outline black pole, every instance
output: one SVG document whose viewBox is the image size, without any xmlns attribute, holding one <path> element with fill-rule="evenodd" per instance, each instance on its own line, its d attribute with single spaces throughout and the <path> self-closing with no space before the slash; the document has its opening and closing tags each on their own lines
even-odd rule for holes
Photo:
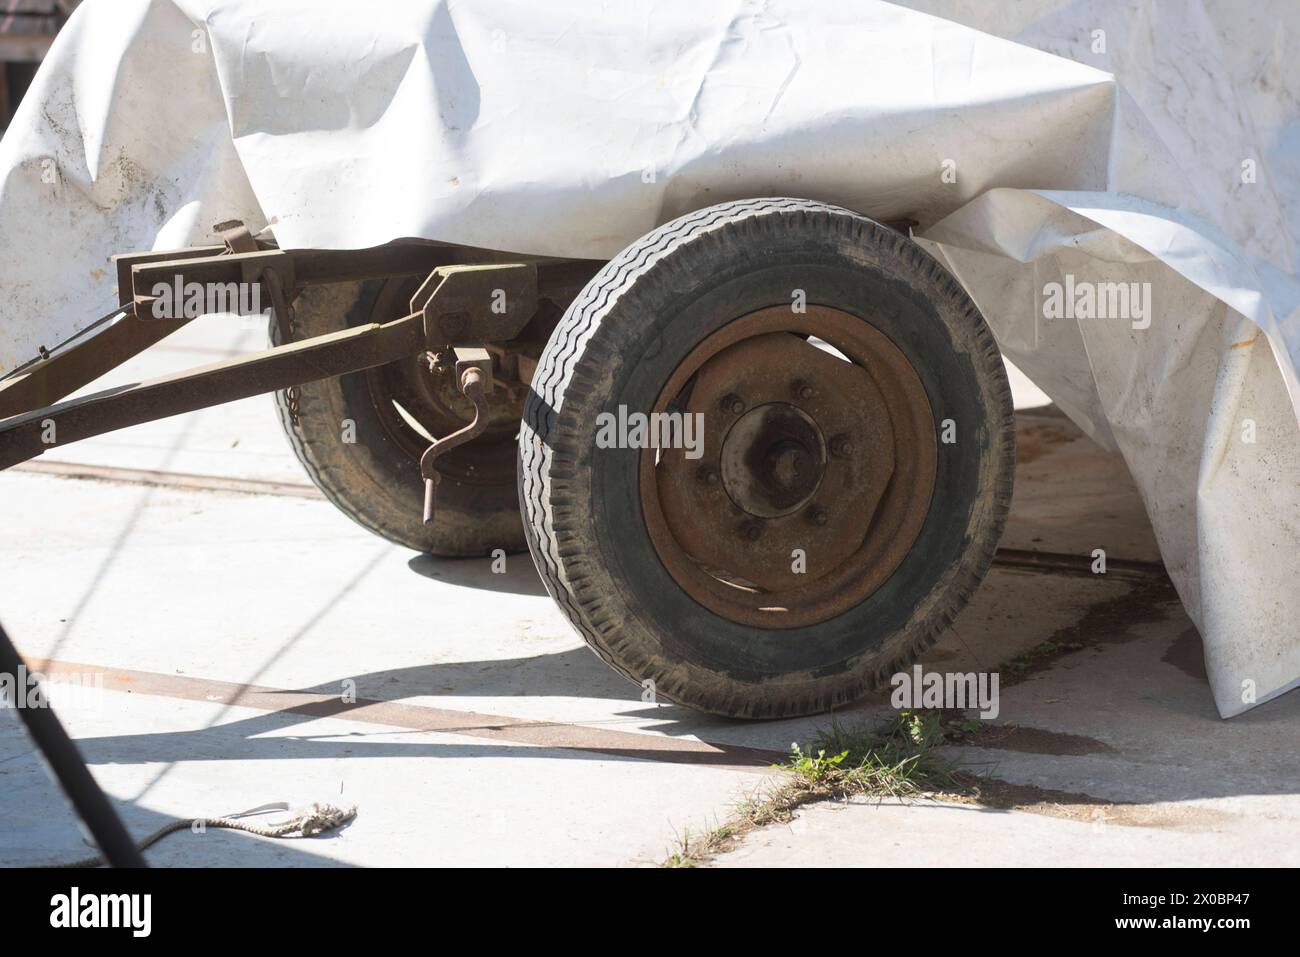
<svg viewBox="0 0 1300 957">
<path fill-rule="evenodd" d="M 105 795 L 89 771 L 81 754 L 46 701 L 39 707 L 21 707 L 19 701 L 15 701 L 14 706 L 78 814 L 87 826 L 109 865 L 115 867 L 147 867 L 144 858 Z M 17 682 L 23 661 L 0 624 L 0 673 L 8 673 Z M 23 692 L 15 686 L 18 695 Z"/>
</svg>

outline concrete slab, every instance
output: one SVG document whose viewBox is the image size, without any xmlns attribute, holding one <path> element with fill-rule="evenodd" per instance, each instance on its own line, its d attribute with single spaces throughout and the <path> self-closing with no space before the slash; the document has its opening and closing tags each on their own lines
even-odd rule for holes
<svg viewBox="0 0 1300 957">
<path fill-rule="evenodd" d="M 362 807 L 357 821 L 334 838 L 278 843 L 221 831 L 168 837 L 149 857 L 163 864 L 647 864 L 664 858 L 677 830 L 699 831 L 763 781 L 769 761 L 827 725 L 826 719 L 740 724 L 651 703 L 586 650 L 545 594 L 527 556 L 512 557 L 500 576 L 480 561 L 436 561 L 372 538 L 322 500 L 66 479 L 16 470 L 0 476 L 0 544 L 5 576 L 0 615 L 25 655 L 59 671 L 102 673 L 102 701 L 70 700 L 59 710 L 136 834 L 173 818 L 226 813 L 271 801 L 354 800 Z M 953 835 L 969 833 L 977 860 L 1001 863 L 1103 859 L 1113 863 L 1205 860 L 1217 854 L 1253 861 L 1249 841 L 1298 846 L 1294 730 L 1300 699 L 1292 694 L 1227 724 L 1218 720 L 1197 664 L 1196 634 L 1176 604 L 1141 581 L 995 568 L 973 604 L 923 661 L 935 670 L 992 670 L 1034 648 L 1055 648 L 1021 683 L 1003 689 L 1001 721 L 1016 725 L 952 755 L 1027 788 L 1082 792 L 1105 804 L 1105 839 L 1094 839 L 1094 821 L 1036 813 L 916 806 L 815 809 L 806 814 L 807 840 L 758 833 L 724 863 L 922 863 L 951 857 Z M 1111 556 L 1150 561 L 1159 557 L 1123 464 L 1097 449 L 1048 407 L 1022 417 L 1020 478 L 1006 545 L 1085 558 L 1098 546 Z M 265 396 L 54 450 L 45 460 L 303 484 Z M 82 855 L 86 847 L 11 714 L 0 716 L 0 864 L 49 862 Z M 201 320 L 118 376 L 140 377 L 262 345 L 262 330 Z M 887 695 L 877 695 L 841 719 L 889 713 Z M 1062 740 L 1098 742 L 1105 750 L 1061 753 Z"/>
<path fill-rule="evenodd" d="M 705 827 L 714 807 L 727 803 L 735 787 L 762 774 L 697 766 L 686 767 L 556 748 L 496 744 L 456 735 L 409 731 L 338 719 L 308 720 L 264 711 L 106 691 L 101 707 L 59 711 L 134 835 L 145 835 L 176 818 L 223 816 L 279 800 L 300 808 L 317 801 L 357 804 L 358 817 L 338 832 L 312 839 L 273 840 L 216 828 L 171 835 L 146 854 L 151 863 L 164 866 L 319 866 L 337 864 L 379 866 L 615 866 L 655 863 L 663 857 L 664 834 L 681 821 Z M 12 712 L 0 723 L 0 791 L 3 795 L 4 824 L 0 831 L 0 866 L 67 863 L 94 853 L 33 755 L 15 735 Z M 274 822 L 285 814 L 271 813 L 253 820 Z"/>
<path fill-rule="evenodd" d="M 1108 826 L 1103 822 L 1072 821 L 1042 815 L 923 800 L 905 804 L 894 801 L 825 804 L 803 812 L 788 825 L 769 828 L 751 835 L 741 848 L 714 863 L 718 867 L 824 866 L 829 867 L 1171 867 L 1274 866 L 1295 862 L 1287 850 L 1255 841 L 1247 829 L 1228 835 L 1218 828 L 1195 831 L 1173 830 L 1165 828 Z"/>
<path fill-rule="evenodd" d="M 761 830 L 716 866 L 1296 866 L 1300 861 L 1300 765 L 1295 746 L 1300 725 L 1300 699 L 1286 695 L 1230 722 L 1219 719 L 1207 694 L 1195 630 L 1175 613 L 1132 629 L 1095 636 L 1100 640 L 1002 692 L 1000 720 L 982 736 L 988 746 L 944 749 L 945 757 L 961 766 L 1023 788 L 1009 808 L 981 808 L 924 801 L 909 804 L 860 802 L 816 806 L 799 813 L 789 826 Z"/>
</svg>

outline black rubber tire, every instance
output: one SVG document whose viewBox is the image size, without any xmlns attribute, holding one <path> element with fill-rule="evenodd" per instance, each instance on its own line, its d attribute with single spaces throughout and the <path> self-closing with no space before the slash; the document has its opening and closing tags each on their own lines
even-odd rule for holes
<svg viewBox="0 0 1300 957">
<path fill-rule="evenodd" d="M 511 554 L 525 548 L 515 485 L 510 475 L 492 485 L 472 485 L 444 477 L 438 487 L 436 522 L 427 526 L 422 521 L 424 487 L 417 460 L 393 440 L 374 409 L 363 372 L 313 382 L 274 394 L 280 420 L 290 445 L 312 481 L 335 506 L 360 525 L 395 544 L 445 557 L 484 556 L 499 548 Z M 382 281 L 307 286 L 293 304 L 290 340 L 295 341 L 374 321 L 387 321 L 398 316 L 375 316 Z M 355 443 L 342 442 L 342 423 L 349 418 L 355 425 Z M 274 320 L 270 332 L 273 343 L 282 338 Z"/>
<path fill-rule="evenodd" d="M 520 438 L 520 496 L 530 551 L 548 590 L 597 655 L 636 684 L 652 681 L 656 695 L 707 712 L 750 719 L 815 714 L 856 700 L 913 661 L 964 607 L 990 565 L 1010 505 L 1014 471 L 1014 425 L 1010 392 L 999 350 L 976 305 L 948 272 L 909 238 L 847 210 L 805 200 L 777 198 L 731 202 L 691 213 L 661 227 L 631 245 L 602 269 L 575 300 L 550 338 L 533 381 Z M 682 357 L 725 323 L 763 307 L 789 302 L 793 288 L 806 289 L 808 302 L 832 306 L 869 320 L 909 357 L 927 390 L 936 423 L 955 420 L 958 442 L 939 445 L 934 497 L 914 546 L 887 582 L 856 607 L 818 625 L 782 630 L 740 626 L 705 609 L 678 586 L 659 561 L 641 517 L 636 450 L 595 449 L 596 415 L 624 404 L 631 410 L 648 410 Z"/>
</svg>

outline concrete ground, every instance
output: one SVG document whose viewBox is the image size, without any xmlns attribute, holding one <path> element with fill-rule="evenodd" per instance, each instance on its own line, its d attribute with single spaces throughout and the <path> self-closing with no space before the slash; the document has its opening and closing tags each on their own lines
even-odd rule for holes
<svg viewBox="0 0 1300 957">
<path fill-rule="evenodd" d="M 222 815 L 273 802 L 356 803 L 359 816 L 341 831 L 315 839 L 274 841 L 219 829 L 170 836 L 146 855 L 159 865 L 650 865 L 664 860 L 680 834 L 708 828 L 773 775 L 769 767 L 795 740 L 810 741 L 828 718 L 741 724 L 652 703 L 587 651 L 545 594 L 527 556 L 510 557 L 505 575 L 493 575 L 485 561 L 436 561 L 388 544 L 352 524 L 306 485 L 265 396 L 64 447 L 0 477 L 1 619 L 29 661 L 45 663 L 56 707 L 134 834 L 145 835 L 171 819 Z M 788 825 L 754 832 L 716 865 L 1300 864 L 1300 762 L 1295 758 L 1300 696 L 1292 693 L 1226 723 L 1217 717 L 1204 676 L 1198 635 L 1151 565 L 1097 577 L 1061 561 L 1040 569 L 1009 560 L 995 567 L 973 604 L 923 661 L 935 671 L 995 670 L 1016 655 L 1047 645 L 1021 680 L 1004 683 L 998 720 L 950 757 L 1007 783 L 997 808 L 938 802 L 826 804 L 805 809 Z M 1114 560 L 1159 561 L 1144 513 L 1124 469 L 1048 406 L 1020 413 L 1020 471 L 1006 548 L 1086 557 L 1099 546 Z M 76 859 L 91 851 L 11 711 L 0 713 L 0 865 L 45 864 Z M 262 330 L 233 320 L 201 320 L 113 377 L 119 382 L 260 347 Z M 889 713 L 881 695 L 854 710 L 864 717 Z M 1016 384 L 1021 406 L 1043 404 L 1023 379 Z M 78 693 L 65 682 L 85 674 L 102 686 Z"/>
</svg>

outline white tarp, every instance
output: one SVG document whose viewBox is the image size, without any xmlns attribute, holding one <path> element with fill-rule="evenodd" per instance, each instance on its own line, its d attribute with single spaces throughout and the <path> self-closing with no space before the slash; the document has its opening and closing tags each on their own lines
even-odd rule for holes
<svg viewBox="0 0 1300 957">
<path fill-rule="evenodd" d="M 63 339 L 116 302 L 110 253 L 214 241 L 211 225 L 232 218 L 272 228 L 282 246 L 357 248 L 408 235 L 531 253 L 607 258 L 661 222 L 692 209 L 743 196 L 783 195 L 826 200 L 884 220 L 907 219 L 977 299 L 1006 353 L 1093 437 L 1124 454 L 1145 499 L 1170 575 L 1203 636 L 1216 705 L 1228 717 L 1300 683 L 1300 425 L 1300 294 L 1293 249 L 1300 213 L 1300 5 L 1286 0 L 1239 5 L 1227 0 L 1030 0 L 1024 2 L 821 0 L 629 0 L 625 2 L 484 0 L 88 0 L 61 35 L 0 147 L 0 371 Z M 1111 303 L 1111 318 L 1088 316 L 1084 289 Z"/>
</svg>

